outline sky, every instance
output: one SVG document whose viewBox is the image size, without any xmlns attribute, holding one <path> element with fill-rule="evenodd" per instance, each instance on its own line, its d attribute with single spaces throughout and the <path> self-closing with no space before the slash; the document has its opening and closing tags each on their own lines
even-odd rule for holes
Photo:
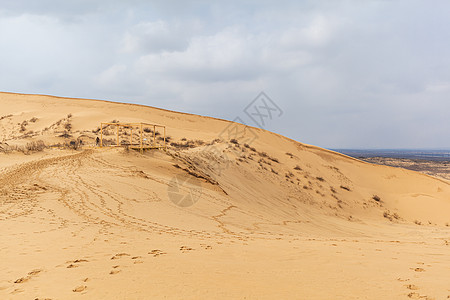
<svg viewBox="0 0 450 300">
<path fill-rule="evenodd" d="M 405 0 L 255 1 L 221 1 L 67 0 L 63 1 L 47 0 L 0 0 L 0 91 L 51 95 L 135 103 L 232 120 L 273 131 L 298 141 L 327 148 L 423 148 L 450 149 L 450 17 L 450 2 L 443 0 L 426 1 Z M 248 110 L 257 107 L 264 111 L 259 95 L 263 92 L 267 103 L 277 108 L 263 125 Z"/>
</svg>

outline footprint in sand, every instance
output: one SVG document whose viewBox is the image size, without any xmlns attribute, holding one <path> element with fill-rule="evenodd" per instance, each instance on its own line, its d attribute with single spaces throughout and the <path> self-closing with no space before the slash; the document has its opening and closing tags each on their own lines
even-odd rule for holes
<svg viewBox="0 0 450 300">
<path fill-rule="evenodd" d="M 41 272 L 43 271 L 39 269 L 35 269 L 37 270 L 33 270 L 28 273 L 28 276 L 20 278 L 14 281 L 14 283 L 23 283 L 29 281 L 32 277 L 37 275 Z"/>
<path fill-rule="evenodd" d="M 180 252 L 181 250 L 183 254 L 184 253 L 189 252 L 194 250 L 195 249 L 185 246 L 181 246 L 180 248 Z"/>
<path fill-rule="evenodd" d="M 166 253 L 158 249 L 154 249 L 156 250 L 153 250 L 147 253 L 154 256 L 155 257 L 166 254 Z"/>
<path fill-rule="evenodd" d="M 66 267 L 68 268 L 75 268 L 79 266 L 77 265 L 71 264 Z"/>
<path fill-rule="evenodd" d="M 86 290 L 87 286 L 79 286 L 75 288 L 71 291 L 76 292 L 81 292 L 85 290 Z"/>
<path fill-rule="evenodd" d="M 69 268 L 74 268 L 79 267 L 78 263 L 88 262 L 88 260 L 82 259 L 75 259 L 77 260 L 69 261 L 65 262 L 70 264 L 66 267 Z"/>
<path fill-rule="evenodd" d="M 410 269 L 415 271 L 416 272 L 425 272 L 425 269 L 417 267 L 418 268 L 410 268 Z"/>
<path fill-rule="evenodd" d="M 111 270 L 109 274 L 112 275 L 116 274 L 122 271 L 118 269 L 113 269 L 115 270 Z"/>
<path fill-rule="evenodd" d="M 409 285 L 405 285 L 407 289 L 412 290 L 419 290 L 419 287 L 415 285 L 411 284 L 407 284 Z"/>
<path fill-rule="evenodd" d="M 20 278 L 13 282 L 16 283 L 23 283 L 28 281 L 29 280 L 31 279 L 28 277 L 23 277 L 21 278 Z"/>
<path fill-rule="evenodd" d="M 110 259 L 114 260 L 115 259 L 119 259 L 124 256 L 130 256 L 130 254 L 124 253 L 119 253 L 115 255 Z"/>
<path fill-rule="evenodd" d="M 41 272 L 43 271 L 39 269 L 35 269 L 37 270 L 34 270 L 28 273 L 29 276 L 34 276 L 40 273 Z"/>
<path fill-rule="evenodd" d="M 434 300 L 434 298 L 429 298 L 428 296 L 424 295 L 420 295 L 420 294 L 416 292 L 412 292 L 407 295 L 407 296 L 412 299 L 419 299 Z"/>
<path fill-rule="evenodd" d="M 143 258 L 140 256 L 135 256 L 130 259 L 134 260 L 134 264 L 140 264 L 145 262 L 143 261 L 138 259 Z"/>
<path fill-rule="evenodd" d="M 212 246 L 210 245 L 204 244 L 200 244 L 201 247 L 206 250 L 211 250 L 212 248 Z"/>
</svg>

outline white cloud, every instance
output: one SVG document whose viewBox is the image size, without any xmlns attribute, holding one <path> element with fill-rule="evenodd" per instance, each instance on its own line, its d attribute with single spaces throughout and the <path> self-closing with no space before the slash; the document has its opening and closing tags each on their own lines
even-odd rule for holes
<svg viewBox="0 0 450 300">
<path fill-rule="evenodd" d="M 114 65 L 111 67 L 102 72 L 99 76 L 95 78 L 96 82 L 101 85 L 107 87 L 114 86 L 121 83 L 122 78 L 124 75 L 127 68 L 126 66 L 122 64 L 117 64 L 119 65 Z"/>
<path fill-rule="evenodd" d="M 121 51 L 125 53 L 156 53 L 166 51 L 172 51 L 181 50 L 187 47 L 189 34 L 186 27 L 179 23 L 177 24 L 171 24 L 161 20 L 151 22 L 140 22 L 131 28 L 126 32 L 122 42 L 123 44 Z"/>
</svg>

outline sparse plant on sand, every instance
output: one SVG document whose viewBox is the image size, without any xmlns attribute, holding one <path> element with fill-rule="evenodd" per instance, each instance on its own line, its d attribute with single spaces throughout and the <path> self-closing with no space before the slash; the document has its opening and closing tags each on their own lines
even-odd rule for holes
<svg viewBox="0 0 450 300">
<path fill-rule="evenodd" d="M 23 122 L 19 124 L 21 126 L 20 131 L 20 132 L 24 132 L 26 131 L 26 127 L 28 124 L 28 122 L 27 121 L 23 121 Z"/>
<path fill-rule="evenodd" d="M 28 143 L 24 146 L 14 145 L 10 146 L 6 144 L 6 146 L 1 146 L 0 151 L 4 153 L 15 152 L 21 152 L 25 154 L 29 154 L 33 152 L 38 152 L 42 151 L 47 147 L 43 141 L 41 140 L 37 140 L 39 141 L 33 141 Z"/>
<path fill-rule="evenodd" d="M 382 201 L 381 200 L 381 198 L 377 195 L 375 195 L 371 198 L 374 200 L 378 202 Z"/>
<path fill-rule="evenodd" d="M 43 151 L 46 147 L 45 143 L 41 140 L 36 141 L 30 142 L 26 144 L 25 149 L 28 151 L 34 152 L 38 152 Z"/>
<path fill-rule="evenodd" d="M 72 124 L 69 122 L 65 124 L 64 127 L 66 130 L 70 132 L 72 129 Z"/>
</svg>

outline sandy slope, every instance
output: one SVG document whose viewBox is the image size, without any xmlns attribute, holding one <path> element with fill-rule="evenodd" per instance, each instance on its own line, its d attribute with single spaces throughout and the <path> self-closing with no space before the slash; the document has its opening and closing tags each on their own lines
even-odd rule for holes
<svg viewBox="0 0 450 300">
<path fill-rule="evenodd" d="M 82 137 L 86 148 L 78 151 L 54 148 L 27 155 L 15 152 L 0 153 L 0 298 L 39 299 L 101 298 L 124 299 L 178 298 L 191 299 L 217 298 L 250 299 L 384 299 L 411 298 L 446 299 L 450 294 L 450 259 L 449 255 L 450 191 L 449 182 L 407 170 L 372 165 L 319 148 L 299 143 L 269 132 L 221 120 L 134 105 L 30 95 L 0 94 L 0 149 L 41 139 L 48 145 L 66 142 Z M 170 146 L 167 152 L 159 150 L 142 154 L 122 149 L 100 149 L 87 147 L 94 141 L 99 122 L 108 122 L 114 119 L 124 122 L 150 122 L 166 125 L 172 142 L 181 145 L 188 143 L 193 147 Z M 69 127 L 70 138 L 59 137 Z M 233 128 L 237 128 L 238 135 L 230 134 Z M 229 142 L 234 137 L 239 143 Z"/>
</svg>

